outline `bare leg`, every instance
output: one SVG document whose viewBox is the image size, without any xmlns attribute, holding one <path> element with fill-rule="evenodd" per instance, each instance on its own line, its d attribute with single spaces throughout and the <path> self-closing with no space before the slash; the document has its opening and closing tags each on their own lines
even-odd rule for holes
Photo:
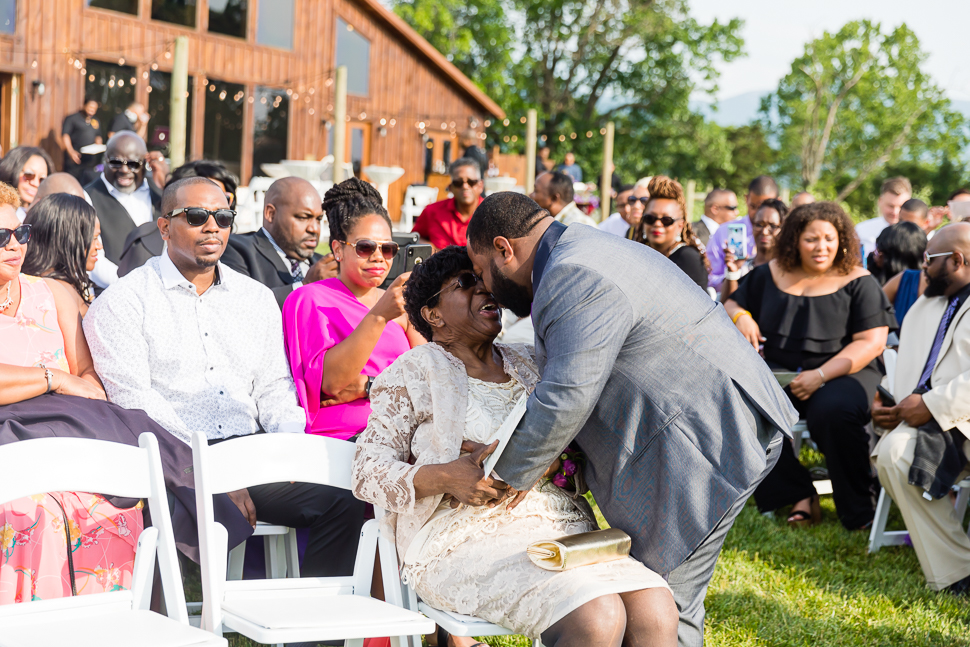
<svg viewBox="0 0 970 647">
<path fill-rule="evenodd" d="M 626 631 L 623 642 L 623 647 L 676 647 L 679 621 L 679 613 L 670 590 L 663 588 L 653 588 L 619 594 L 626 609 L 627 620 Z"/>
<path fill-rule="evenodd" d="M 541 636 L 543 645 L 547 647 L 621 647 L 626 627 L 626 613 L 623 601 L 619 595 L 611 594 L 594 599 L 571 612 L 547 629 Z"/>
</svg>

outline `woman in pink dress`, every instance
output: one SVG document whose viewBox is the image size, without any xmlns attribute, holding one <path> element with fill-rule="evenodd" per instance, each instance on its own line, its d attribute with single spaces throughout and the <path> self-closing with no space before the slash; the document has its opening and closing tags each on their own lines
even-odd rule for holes
<svg viewBox="0 0 970 647">
<path fill-rule="evenodd" d="M 287 354 L 301 404 L 307 415 L 306 432 L 350 440 L 366 427 L 370 410 L 369 383 L 402 354 L 425 340 L 410 325 L 404 310 L 402 293 L 407 273 L 396 279 L 386 291 L 380 289 L 398 247 L 392 240 L 390 219 L 378 193 L 367 183 L 351 178 L 330 189 L 322 203 L 329 221 L 331 247 L 339 266 L 339 276 L 299 288 L 284 302 L 283 321 Z"/>
</svg>

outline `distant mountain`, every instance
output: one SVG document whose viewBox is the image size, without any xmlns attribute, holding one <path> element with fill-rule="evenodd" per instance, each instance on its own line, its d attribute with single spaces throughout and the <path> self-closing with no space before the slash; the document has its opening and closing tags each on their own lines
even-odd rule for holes
<svg viewBox="0 0 970 647">
<path fill-rule="evenodd" d="M 692 108 L 709 119 L 720 125 L 733 127 L 747 124 L 757 117 L 762 97 L 771 92 L 770 90 L 753 91 L 722 100 L 714 104 L 702 101 L 692 101 Z"/>
</svg>

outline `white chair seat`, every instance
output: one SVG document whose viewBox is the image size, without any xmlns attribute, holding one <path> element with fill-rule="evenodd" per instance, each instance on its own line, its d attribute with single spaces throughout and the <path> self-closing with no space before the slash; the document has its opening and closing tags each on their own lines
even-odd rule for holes
<svg viewBox="0 0 970 647">
<path fill-rule="evenodd" d="M 89 610 L 84 619 L 46 620 L 36 616 L 23 616 L 30 622 L 17 626 L 11 626 L 11 621 L 21 618 L 4 619 L 4 628 L 0 632 L 0 647 L 87 647 L 210 647 L 226 647 L 227 641 L 210 633 L 179 623 L 159 614 L 144 610 L 101 613 L 95 608 Z"/>
<path fill-rule="evenodd" d="M 513 635 L 512 631 L 505 628 L 472 616 L 438 610 L 420 601 L 417 608 L 450 634 L 463 637 Z"/>
</svg>

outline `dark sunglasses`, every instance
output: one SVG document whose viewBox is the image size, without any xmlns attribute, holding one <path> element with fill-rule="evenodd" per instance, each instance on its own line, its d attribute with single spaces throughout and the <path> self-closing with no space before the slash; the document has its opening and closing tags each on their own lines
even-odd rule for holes
<svg viewBox="0 0 970 647">
<path fill-rule="evenodd" d="M 722 209 L 726 209 L 732 211 L 736 211 L 739 207 L 736 205 L 732 206 L 728 205 L 713 205 L 717 208 Z"/>
<path fill-rule="evenodd" d="M 451 185 L 452 186 L 457 188 L 461 188 L 467 185 L 469 187 L 474 187 L 478 185 L 481 181 L 480 179 L 462 179 L 453 179 Z"/>
<path fill-rule="evenodd" d="M 654 214 L 647 214 L 642 217 L 642 221 L 648 225 L 653 225 L 659 221 L 665 227 L 669 227 L 684 218 L 680 218 L 674 219 L 668 216 L 659 217 Z"/>
<path fill-rule="evenodd" d="M 11 237 L 15 237 L 18 243 L 22 245 L 27 243 L 30 238 L 32 225 L 28 224 L 23 224 L 14 229 L 0 228 L 0 248 L 4 248 L 9 244 Z"/>
<path fill-rule="evenodd" d="M 164 217 L 169 218 L 184 214 L 188 225 L 194 227 L 200 227 L 207 223 L 210 216 L 214 217 L 217 226 L 223 229 L 227 229 L 231 227 L 236 216 L 236 212 L 228 209 L 208 210 L 203 208 L 180 208 L 169 213 Z"/>
<path fill-rule="evenodd" d="M 775 232 L 780 231 L 781 225 L 771 223 L 763 222 L 757 222 L 752 224 L 753 229 L 764 230 L 771 232 Z"/>
<path fill-rule="evenodd" d="M 627 199 L 627 203 L 631 205 L 636 204 L 634 203 L 639 202 L 645 207 L 651 198 L 648 197 L 643 197 L 629 196 Z"/>
<path fill-rule="evenodd" d="M 426 302 L 426 304 L 449 288 L 457 286 L 458 289 L 467 290 L 473 288 L 481 281 L 481 278 L 470 272 L 464 272 L 458 276 L 456 282 L 446 286 L 430 297 Z"/>
<path fill-rule="evenodd" d="M 379 243 L 376 241 L 368 239 L 361 239 L 352 244 L 359 258 L 368 258 L 372 256 L 379 247 L 385 260 L 389 261 L 395 257 L 399 250 L 400 246 L 394 242 L 387 242 Z M 342 242 L 346 245 L 351 245 L 349 242 Z"/>
<path fill-rule="evenodd" d="M 36 172 L 28 171 L 23 171 L 21 174 L 21 179 L 24 181 L 31 182 L 38 178 L 38 174 Z"/>
<path fill-rule="evenodd" d="M 143 160 L 128 160 L 113 158 L 107 162 L 110 167 L 114 169 L 119 169 L 123 166 L 134 172 L 139 171 L 143 165 Z"/>
</svg>

